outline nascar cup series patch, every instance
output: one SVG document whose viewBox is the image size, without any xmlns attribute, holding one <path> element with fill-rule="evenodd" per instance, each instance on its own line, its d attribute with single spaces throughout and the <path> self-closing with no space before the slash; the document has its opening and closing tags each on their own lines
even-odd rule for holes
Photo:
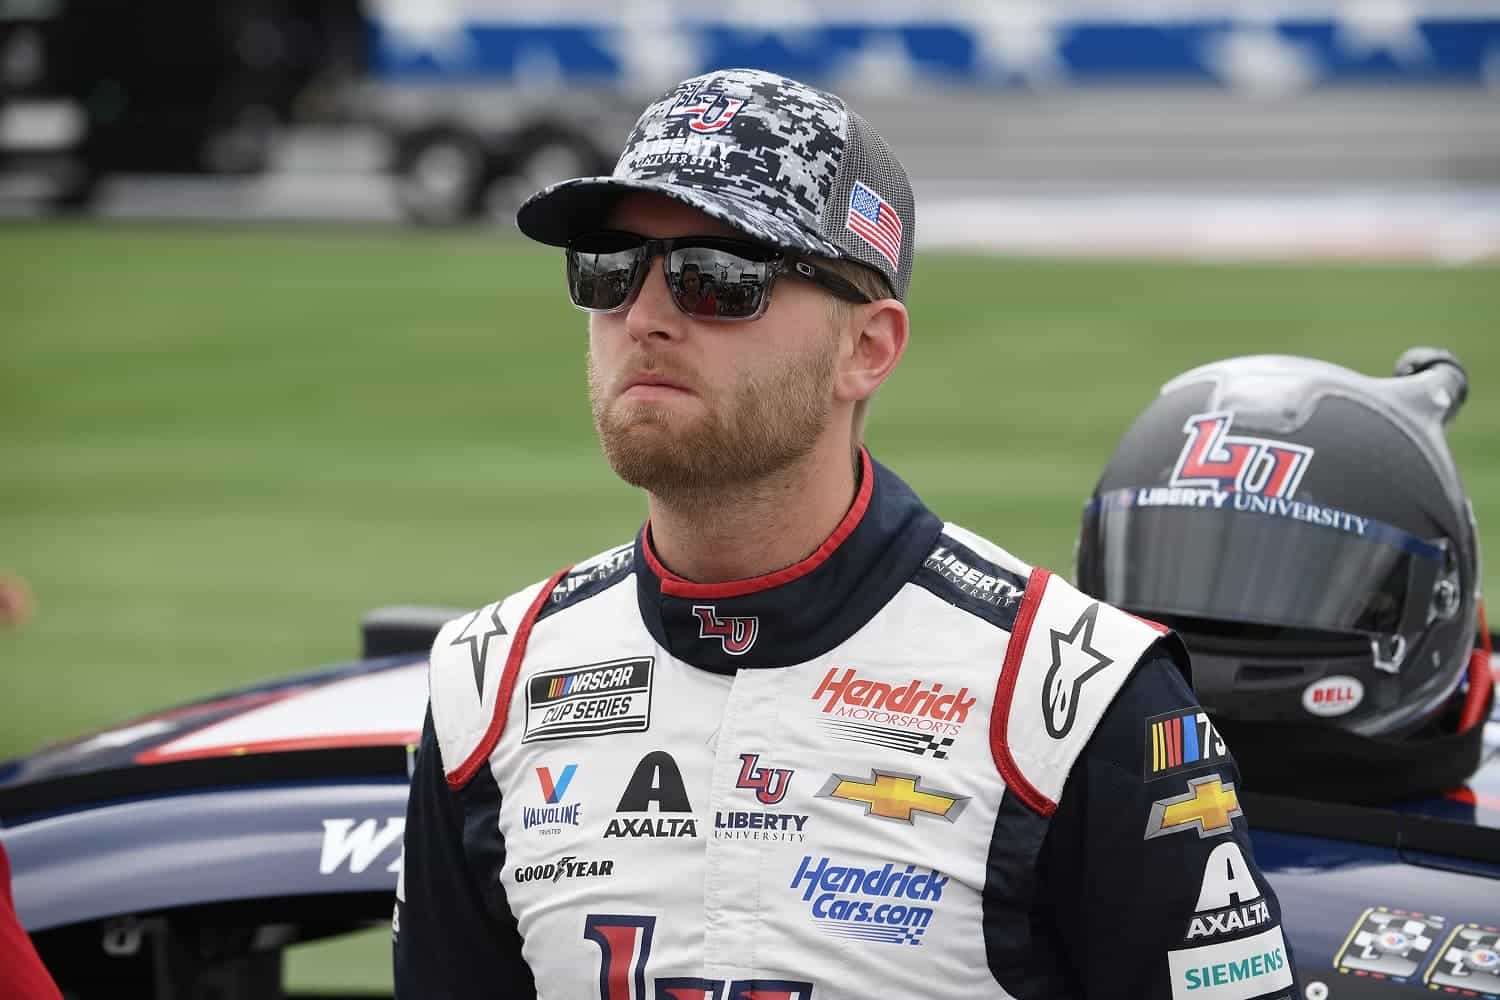
<svg viewBox="0 0 1500 1000">
<path fill-rule="evenodd" d="M 522 742 L 603 735 L 610 733 L 644 731 L 649 727 L 654 657 L 637 657 L 535 674 L 526 683 L 526 722 Z"/>
</svg>

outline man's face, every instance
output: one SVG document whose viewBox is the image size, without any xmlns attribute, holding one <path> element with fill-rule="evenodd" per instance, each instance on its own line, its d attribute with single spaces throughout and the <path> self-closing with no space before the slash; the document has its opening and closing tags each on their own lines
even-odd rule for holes
<svg viewBox="0 0 1500 1000">
<path fill-rule="evenodd" d="M 694 271 L 684 271 L 682 275 L 682 284 L 685 291 L 691 295 L 697 293 L 699 286 L 699 274 Z"/>
<path fill-rule="evenodd" d="M 749 483 L 785 468 L 806 455 L 829 426 L 833 402 L 833 378 L 838 346 L 825 293 L 808 283 L 781 276 L 764 316 L 751 322 L 718 322 L 686 316 L 671 300 L 662 273 L 663 259 L 654 258 L 637 299 L 625 312 L 590 316 L 589 384 L 594 420 L 607 458 L 621 479 L 664 498 Z M 692 208 L 658 195 L 627 195 L 611 215 L 607 227 L 657 238 L 704 235 L 744 238 L 738 231 Z"/>
</svg>

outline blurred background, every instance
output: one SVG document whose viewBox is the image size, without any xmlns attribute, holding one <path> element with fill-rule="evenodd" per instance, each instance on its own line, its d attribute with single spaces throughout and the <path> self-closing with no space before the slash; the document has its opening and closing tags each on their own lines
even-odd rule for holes
<svg viewBox="0 0 1500 1000">
<path fill-rule="evenodd" d="M 512 218 L 518 200 L 553 178 L 607 171 L 639 108 L 675 80 L 720 66 L 763 66 L 835 88 L 887 135 L 911 171 L 919 208 L 912 351 L 871 412 L 870 445 L 938 510 L 1037 562 L 1069 570 L 1080 508 L 1119 435 L 1165 379 L 1195 364 L 1240 353 L 1300 352 L 1380 375 L 1413 343 L 1449 347 L 1468 365 L 1472 398 L 1450 431 L 1491 553 L 1500 545 L 1500 0 L 1197 0 L 616 2 L 471 0 L 0 0 L 0 571 L 26 580 L 35 606 L 24 625 L 0 631 L 0 759 L 176 702 L 353 656 L 362 612 L 399 602 L 475 606 L 630 536 L 645 508 L 598 457 L 583 392 L 584 321 L 565 304 L 560 254 L 519 240 Z M 293 956 L 293 980 L 336 987 L 387 984 L 385 933 Z"/>
</svg>

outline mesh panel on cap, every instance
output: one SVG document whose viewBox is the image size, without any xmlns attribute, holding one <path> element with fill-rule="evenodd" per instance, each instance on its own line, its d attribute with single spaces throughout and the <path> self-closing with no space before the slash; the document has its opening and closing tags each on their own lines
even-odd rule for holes
<svg viewBox="0 0 1500 1000">
<path fill-rule="evenodd" d="M 886 276 L 897 299 L 905 300 L 914 261 L 915 213 L 914 198 L 906 172 L 886 141 L 863 117 L 848 109 L 848 131 L 842 157 L 821 220 L 823 235 L 842 249 L 848 257 L 871 267 Z M 852 193 L 856 180 L 876 192 L 896 211 L 902 227 L 898 268 L 894 268 L 884 256 L 846 225 Z"/>
</svg>

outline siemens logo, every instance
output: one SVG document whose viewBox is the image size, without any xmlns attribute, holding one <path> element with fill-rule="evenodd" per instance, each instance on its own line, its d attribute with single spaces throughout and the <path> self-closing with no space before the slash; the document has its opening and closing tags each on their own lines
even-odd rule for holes
<svg viewBox="0 0 1500 1000">
<path fill-rule="evenodd" d="M 1208 946 L 1168 952 L 1174 1000 L 1239 1000 L 1268 993 L 1292 985 L 1293 979 L 1280 926 L 1246 938 Z"/>
</svg>

